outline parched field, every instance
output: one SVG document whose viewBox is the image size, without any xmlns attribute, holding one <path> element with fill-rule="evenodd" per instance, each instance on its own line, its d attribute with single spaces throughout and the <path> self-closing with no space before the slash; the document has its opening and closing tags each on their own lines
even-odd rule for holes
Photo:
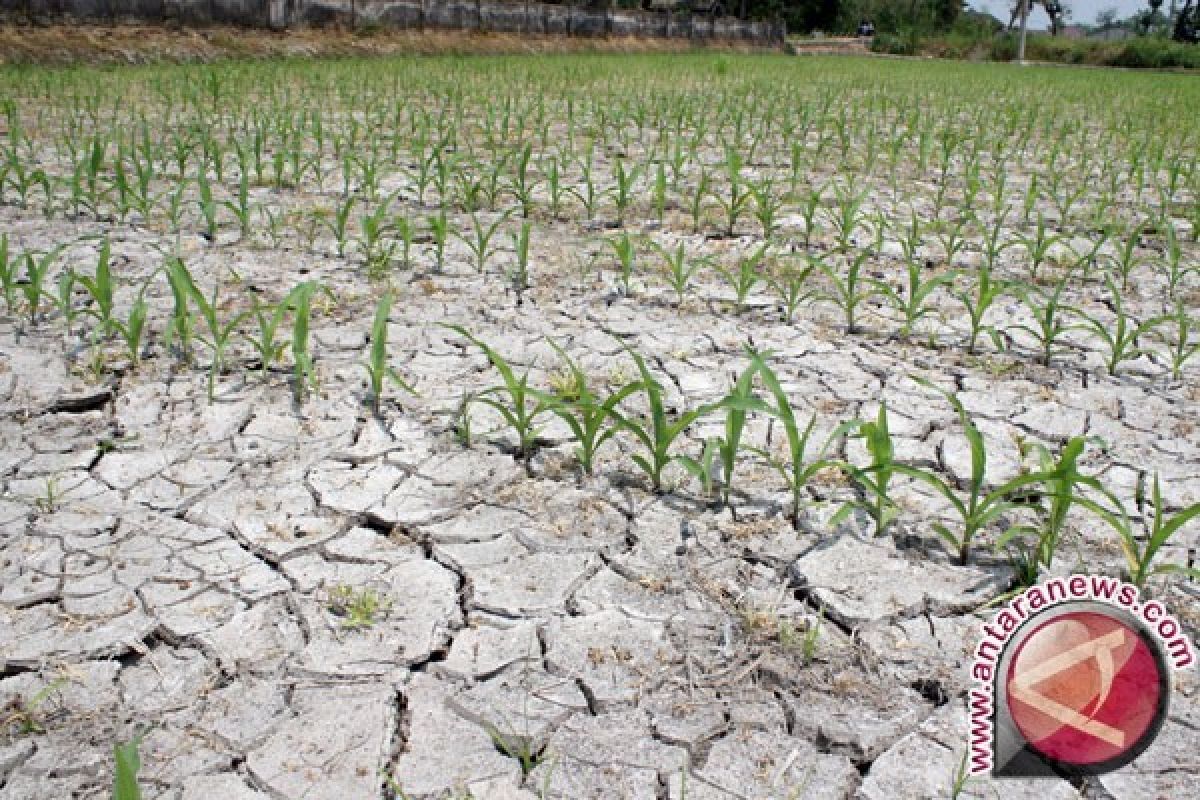
<svg viewBox="0 0 1200 800">
<path fill-rule="evenodd" d="M 1189 574 L 1200 536 L 1200 330 L 1200 82 L 1185 76 L 855 59 L 690 55 L 386 59 L 98 70 L 7 69 L 0 84 L 0 798 L 110 797 L 116 745 L 140 739 L 142 793 L 161 798 L 689 798 L 1183 798 L 1200 778 L 1200 681 L 1182 672 L 1160 738 L 1132 766 L 1086 782 L 966 780 L 968 663 L 982 625 L 1006 595 L 1049 576 L 1091 571 L 1135 581 L 1200 635 L 1200 585 Z"/>
</svg>

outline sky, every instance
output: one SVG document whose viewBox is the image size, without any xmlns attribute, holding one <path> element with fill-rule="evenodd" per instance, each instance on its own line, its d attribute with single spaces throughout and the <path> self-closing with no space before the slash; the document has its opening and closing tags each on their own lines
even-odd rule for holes
<svg viewBox="0 0 1200 800">
<path fill-rule="evenodd" d="M 1071 11 L 1070 22 L 1085 24 L 1093 24 L 1097 14 L 1106 9 L 1115 7 L 1118 11 L 1118 18 L 1122 19 L 1148 8 L 1148 4 L 1143 0 L 1062 0 Z M 1010 6 L 1007 0 L 969 0 L 970 7 L 989 12 L 1007 24 Z M 1042 8 L 1038 5 L 1031 13 L 1028 26 L 1032 29 L 1048 28 L 1048 20 Z M 1170 0 L 1164 0 L 1164 10 L 1170 6 Z"/>
</svg>

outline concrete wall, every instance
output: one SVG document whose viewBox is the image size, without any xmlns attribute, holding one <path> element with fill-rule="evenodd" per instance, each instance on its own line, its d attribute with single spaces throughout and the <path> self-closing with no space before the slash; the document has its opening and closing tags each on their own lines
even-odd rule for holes
<svg viewBox="0 0 1200 800">
<path fill-rule="evenodd" d="M 221 23 L 280 29 L 336 23 L 372 24 L 405 29 L 432 28 L 495 32 L 600 36 L 608 35 L 756 41 L 769 44 L 782 43 L 785 31 L 782 23 L 757 22 L 682 13 L 648 12 L 615 9 L 606 11 L 515 0 L 287 0 L 0 0 L 0 10 L 47 17 L 68 16 L 83 20 L 175 21 L 194 24 Z"/>
</svg>

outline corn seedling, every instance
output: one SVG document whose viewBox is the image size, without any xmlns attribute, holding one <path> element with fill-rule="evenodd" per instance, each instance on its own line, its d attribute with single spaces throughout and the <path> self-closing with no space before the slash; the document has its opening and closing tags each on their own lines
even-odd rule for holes
<svg viewBox="0 0 1200 800">
<path fill-rule="evenodd" d="M 18 285 L 24 297 L 29 317 L 30 325 L 36 322 L 43 298 L 54 299 L 45 286 L 50 269 L 54 262 L 65 247 L 61 245 L 45 253 L 36 255 L 30 251 L 23 254 L 23 260 L 25 268 L 25 280 Z"/>
<path fill-rule="evenodd" d="M 1041 364 L 1048 366 L 1054 356 L 1061 348 L 1060 341 L 1069 332 L 1082 329 L 1082 325 L 1066 321 L 1068 314 L 1080 315 L 1078 310 L 1062 301 L 1062 296 L 1069 277 L 1069 272 L 1050 290 L 1032 286 L 1024 286 L 1016 290 L 1017 297 L 1034 318 L 1033 324 L 1018 323 L 1013 325 L 1013 329 L 1023 331 L 1033 337 L 1039 348 Z"/>
<path fill-rule="evenodd" d="M 984 437 L 955 395 L 939 388 L 920 378 L 913 378 L 918 382 L 941 393 L 950 403 L 959 417 L 970 451 L 971 474 L 967 486 L 967 500 L 961 499 L 949 483 L 931 472 L 904 464 L 895 464 L 895 471 L 924 483 L 949 503 L 962 520 L 962 530 L 956 533 L 940 522 L 931 522 L 931 527 L 954 551 L 960 564 L 967 564 L 971 547 L 976 537 L 986 526 L 1020 505 L 1014 498 L 1018 491 L 1043 484 L 1047 479 L 1058 477 L 1048 472 L 1032 472 L 1017 476 L 990 491 L 985 490 L 987 467 L 987 451 Z"/>
<path fill-rule="evenodd" d="M 514 252 L 514 262 L 508 276 L 510 284 L 516 296 L 518 306 L 522 305 L 524 293 L 532 287 L 529 269 L 529 257 L 530 235 L 532 226 L 530 222 L 523 221 L 518 232 L 510 235 Z"/>
<path fill-rule="evenodd" d="M 1029 278 L 1032 283 L 1037 283 L 1039 279 L 1039 271 L 1041 266 L 1046 260 L 1052 247 L 1063 240 L 1063 236 L 1049 234 L 1043 216 L 1039 214 L 1034 236 L 1018 235 L 1018 240 L 1025 250 L 1029 269 Z"/>
<path fill-rule="evenodd" d="M 196 337 L 211 350 L 211 357 L 207 389 L 209 403 L 213 402 L 216 376 L 223 371 L 225 351 L 238 327 L 249 312 L 241 312 L 234 314 L 227 320 L 221 320 L 219 316 L 220 306 L 219 300 L 220 282 L 214 282 L 211 298 L 207 298 L 192 280 L 190 274 L 186 276 L 188 292 L 208 330 L 207 337 L 201 334 Z"/>
<path fill-rule="evenodd" d="M 191 288 L 194 282 L 184 262 L 176 257 L 169 257 L 164 268 L 173 299 L 173 310 L 165 332 L 168 350 L 177 342 L 179 355 L 186 362 L 191 360 L 191 344 L 194 334 L 194 322 L 191 310 Z"/>
<path fill-rule="evenodd" d="M 772 404 L 768 406 L 767 412 L 781 423 L 785 433 L 786 459 L 780 459 L 767 449 L 753 449 L 756 453 L 763 457 L 783 478 L 792 497 L 791 521 L 795 529 L 799 531 L 802 510 L 804 489 L 812 478 L 821 470 L 839 465 L 837 461 L 826 456 L 832 445 L 855 427 L 856 423 L 845 423 L 837 427 L 826 440 L 814 459 L 807 461 L 809 442 L 817 420 L 815 413 L 811 417 L 807 425 L 801 429 L 787 393 L 766 360 L 769 353 L 761 353 L 747 347 L 747 353 L 771 398 Z"/>
<path fill-rule="evenodd" d="M 624 158 L 616 158 L 613 167 L 615 184 L 613 194 L 613 198 L 616 211 L 616 223 L 618 227 L 623 227 L 626 213 L 633 200 L 635 186 L 643 170 L 641 164 L 630 169 L 626 169 Z"/>
<path fill-rule="evenodd" d="M 967 342 L 967 352 L 971 355 L 975 354 L 980 334 L 985 333 L 989 336 L 997 350 L 1003 349 L 1003 341 L 997 328 L 985 322 L 986 315 L 1000 297 L 1008 291 L 1010 286 L 1008 282 L 992 278 L 992 268 L 983 263 L 976 271 L 970 289 L 952 289 L 953 294 L 962 304 L 966 310 L 969 327 Z"/>
<path fill-rule="evenodd" d="M 875 284 L 867 277 L 863 275 L 863 266 L 870 253 L 863 251 L 848 264 L 843 274 L 823 259 L 815 257 L 816 266 L 826 277 L 830 285 L 829 289 L 817 293 L 818 296 L 834 304 L 842 313 L 847 334 L 855 334 L 861 331 L 858 321 L 858 308 L 875 294 Z"/>
<path fill-rule="evenodd" d="M 769 287 L 779 301 L 782 308 L 785 322 L 791 324 L 800 305 L 817 293 L 815 289 L 808 287 L 809 279 L 817 267 L 815 263 L 810 259 L 805 267 L 798 267 L 793 257 L 785 257 L 777 260 L 775 268 L 767 271 L 765 278 Z"/>
<path fill-rule="evenodd" d="M 140 733 L 129 742 L 114 746 L 114 757 L 115 765 L 112 795 L 112 800 L 141 800 L 142 796 L 139 786 L 137 777 L 141 766 L 139 751 L 144 735 Z"/>
<path fill-rule="evenodd" d="M 917 260 L 906 260 L 906 282 L 901 289 L 894 288 L 885 281 L 872 280 L 878 291 L 891 305 L 903 315 L 904 320 L 901 330 L 901 335 L 907 337 L 913 333 L 918 323 L 926 317 L 937 313 L 937 308 L 933 301 L 933 295 L 939 288 L 952 285 L 958 275 L 953 271 L 934 274 L 927 279 L 923 277 L 922 266 Z"/>
<path fill-rule="evenodd" d="M 1072 507 L 1076 505 L 1093 511 L 1107 521 L 1116 522 L 1112 513 L 1083 493 L 1083 489 L 1091 489 L 1118 508 L 1120 503 L 1097 479 L 1080 472 L 1078 463 L 1089 441 L 1083 436 L 1069 439 L 1055 458 L 1047 447 L 1037 442 L 1021 442 L 1022 456 L 1034 458 L 1039 471 L 1047 476 L 1038 491 L 1037 518 L 1036 525 L 1014 525 L 997 538 L 994 546 L 997 551 L 1008 549 L 1013 551 L 1012 559 L 1019 582 L 1025 586 L 1033 586 L 1042 570 L 1051 568 L 1063 534 L 1067 517 Z M 1026 543 L 1027 538 L 1032 540 L 1032 545 Z"/>
<path fill-rule="evenodd" d="M 1145 528 L 1144 543 L 1134 532 L 1132 526 L 1124 516 L 1113 516 L 1112 520 L 1117 523 L 1121 546 L 1126 559 L 1128 572 L 1131 582 L 1138 587 L 1143 587 L 1149 578 L 1157 574 L 1168 573 L 1182 574 L 1200 580 L 1200 570 L 1174 563 L 1155 563 L 1160 550 L 1183 526 L 1200 515 L 1200 503 L 1192 504 L 1171 515 L 1167 515 L 1157 473 L 1155 474 L 1152 487 L 1152 514 Z"/>
<path fill-rule="evenodd" d="M 678 243 L 674 250 L 669 250 L 651 239 L 650 245 L 661 256 L 663 271 L 669 286 L 676 294 L 676 306 L 682 305 L 693 278 L 698 271 L 709 262 L 705 259 L 694 259 L 689 261 L 683 241 Z"/>
<path fill-rule="evenodd" d="M 575 453 L 580 466 L 586 474 L 592 474 L 596 455 L 600 447 L 623 427 L 625 420 L 619 410 L 620 403 L 643 388 L 642 381 L 631 381 L 619 386 L 602 400 L 593 393 L 586 373 L 556 342 L 548 340 L 564 362 L 567 370 L 566 379 L 550 393 L 530 389 L 551 413 L 559 417 L 571 430 L 577 444 Z"/>
<path fill-rule="evenodd" d="M 700 418 L 720 407 L 720 403 L 707 404 L 678 412 L 673 417 L 669 416 L 662 385 L 653 377 L 641 356 L 626 345 L 622 343 L 628 353 L 634 361 L 641 379 L 640 386 L 649 406 L 649 418 L 644 420 L 626 416 L 622 424 L 644 447 L 644 454 L 635 453 L 631 457 L 634 462 L 648 477 L 655 492 L 663 492 L 663 474 L 665 469 L 679 457 L 671 452 L 674 444 L 687 427 Z"/>
<path fill-rule="evenodd" d="M 1125 237 L 1115 256 L 1109 257 L 1109 264 L 1121 276 L 1121 288 L 1123 292 L 1128 290 L 1131 276 L 1140 263 L 1136 256 L 1136 248 L 1140 245 L 1140 240 L 1144 227 L 1143 222 L 1133 226 L 1125 232 Z"/>
<path fill-rule="evenodd" d="M 874 421 L 861 421 L 854 427 L 853 436 L 861 439 L 871 459 L 869 465 L 864 468 L 850 467 L 849 476 L 862 493 L 861 499 L 844 504 L 831 519 L 831 525 L 837 525 L 855 509 L 860 508 L 867 512 L 875 526 L 875 535 L 881 535 L 886 532 L 900 511 L 890 497 L 890 482 L 898 467 L 894 457 L 894 447 L 888 421 L 886 403 L 881 403 Z"/>
<path fill-rule="evenodd" d="M 1091 330 L 1102 342 L 1106 351 L 1106 369 L 1110 375 L 1115 375 L 1118 367 L 1122 362 L 1135 359 L 1147 352 L 1139 344 L 1140 339 L 1153 331 L 1169 319 L 1165 316 L 1154 316 L 1140 323 L 1125 311 L 1121 292 L 1115 285 L 1111 277 L 1106 275 L 1105 279 L 1109 292 L 1107 304 L 1114 317 L 1111 322 L 1092 316 L 1081 310 L 1080 315 L 1084 322 L 1084 327 Z"/>
<path fill-rule="evenodd" d="M 369 399 L 374 413 L 379 414 L 385 381 L 389 380 L 407 392 L 416 394 L 415 389 L 398 374 L 395 369 L 387 365 L 387 351 L 388 319 L 393 301 L 393 293 L 389 290 L 381 296 L 377 304 L 370 336 L 369 359 L 364 365 L 368 373 L 369 383 Z"/>
<path fill-rule="evenodd" d="M 1155 335 L 1167 348 L 1167 353 L 1170 363 L 1173 380 L 1181 380 L 1183 367 L 1200 352 L 1200 326 L 1190 314 L 1182 302 L 1177 301 L 1172 313 L 1163 317 L 1163 328 L 1168 328 L 1172 334 L 1168 336 L 1156 330 Z"/>
<path fill-rule="evenodd" d="M 293 360 L 293 390 L 297 400 L 302 399 L 310 389 L 315 388 L 317 379 L 314 359 L 310 349 L 309 337 L 311 325 L 312 302 L 315 295 L 321 291 L 332 299 L 332 293 L 316 281 L 306 281 L 293 288 L 284 302 L 293 313 L 291 348 Z"/>
<path fill-rule="evenodd" d="M 627 233 L 622 233 L 620 237 L 606 240 L 617 259 L 619 268 L 618 277 L 623 295 L 627 297 L 632 296 L 632 280 L 636 258 L 636 247 L 635 240 Z"/>
<path fill-rule="evenodd" d="M 746 302 L 751 291 L 766 278 L 761 266 L 767 247 L 765 243 L 748 256 L 738 257 L 737 269 L 728 269 L 717 265 L 716 269 L 735 294 L 735 310 L 740 314 L 745 308 Z"/>
<path fill-rule="evenodd" d="M 113 330 L 114 286 L 111 270 L 111 246 L 107 238 L 102 242 L 93 276 L 78 275 L 77 281 L 87 292 L 94 307 L 87 311 L 97 320 L 105 337 L 111 334 Z"/>
<path fill-rule="evenodd" d="M 736 380 L 731 392 L 722 403 L 725 412 L 724 431 L 723 436 L 716 440 L 722 469 L 722 503 L 729 505 L 734 473 L 746 421 L 746 416 L 749 411 L 770 412 L 770 407 L 754 394 L 754 383 L 756 375 L 760 372 L 759 365 L 752 362 Z M 704 469 L 704 475 L 712 472 L 708 469 Z M 683 461 L 685 468 L 689 462 Z"/>
<path fill-rule="evenodd" d="M 481 221 L 478 214 L 472 214 L 471 219 L 472 230 L 470 235 L 464 234 L 456 234 L 466 245 L 474 257 L 476 269 L 480 274 L 484 272 L 487 260 L 492 252 L 491 244 L 497 230 L 509 218 L 509 212 L 505 212 L 490 224 L 486 224 Z"/>
<path fill-rule="evenodd" d="M 10 258 L 8 234 L 0 234 L 0 289 L 8 311 L 12 312 L 15 303 L 16 295 L 15 291 L 18 283 L 16 270 L 17 264 L 16 258 Z"/>
<path fill-rule="evenodd" d="M 126 320 L 113 319 L 112 325 L 114 329 L 124 343 L 132 365 L 136 367 L 140 361 L 142 349 L 142 341 L 148 309 L 143 289 L 134 300 Z"/>
<path fill-rule="evenodd" d="M 741 174 L 743 158 L 740 152 L 735 147 L 725 146 L 725 175 L 728 187 L 728 193 L 713 192 L 713 196 L 723 211 L 726 223 L 725 232 L 726 237 L 732 237 L 739 220 L 749 210 L 752 193 L 748 190 Z"/>
<path fill-rule="evenodd" d="M 518 377 L 512 367 L 499 353 L 459 325 L 445 325 L 468 340 L 482 351 L 492 366 L 500 373 L 503 384 L 487 388 L 475 394 L 474 400 L 496 410 L 511 428 L 517 439 L 519 456 L 526 459 L 532 454 L 537 438 L 536 422 L 538 417 L 551 410 L 554 404 L 549 396 L 530 387 L 528 369 Z"/>
</svg>

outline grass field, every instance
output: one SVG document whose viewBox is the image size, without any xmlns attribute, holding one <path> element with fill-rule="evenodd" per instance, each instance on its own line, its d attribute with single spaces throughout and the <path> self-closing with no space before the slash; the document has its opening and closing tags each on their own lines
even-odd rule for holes
<svg viewBox="0 0 1200 800">
<path fill-rule="evenodd" d="M 1131 767 L 1074 786 L 1063 780 L 995 785 L 963 774 L 969 656 L 996 601 L 1047 577 L 1081 571 L 1119 576 L 1161 599 L 1196 637 L 1200 491 L 1200 127 L 1200 82 L 1186 76 L 874 59 L 711 54 L 467 56 L 232 62 L 203 66 L 0 69 L 0 752 L 0 796 L 108 797 L 113 745 L 142 733 L 140 782 L 149 797 L 494 798 L 1001 797 L 1183 797 L 1199 775 L 1189 761 L 1200 720 L 1195 676 L 1186 674 L 1158 743 Z"/>
</svg>

